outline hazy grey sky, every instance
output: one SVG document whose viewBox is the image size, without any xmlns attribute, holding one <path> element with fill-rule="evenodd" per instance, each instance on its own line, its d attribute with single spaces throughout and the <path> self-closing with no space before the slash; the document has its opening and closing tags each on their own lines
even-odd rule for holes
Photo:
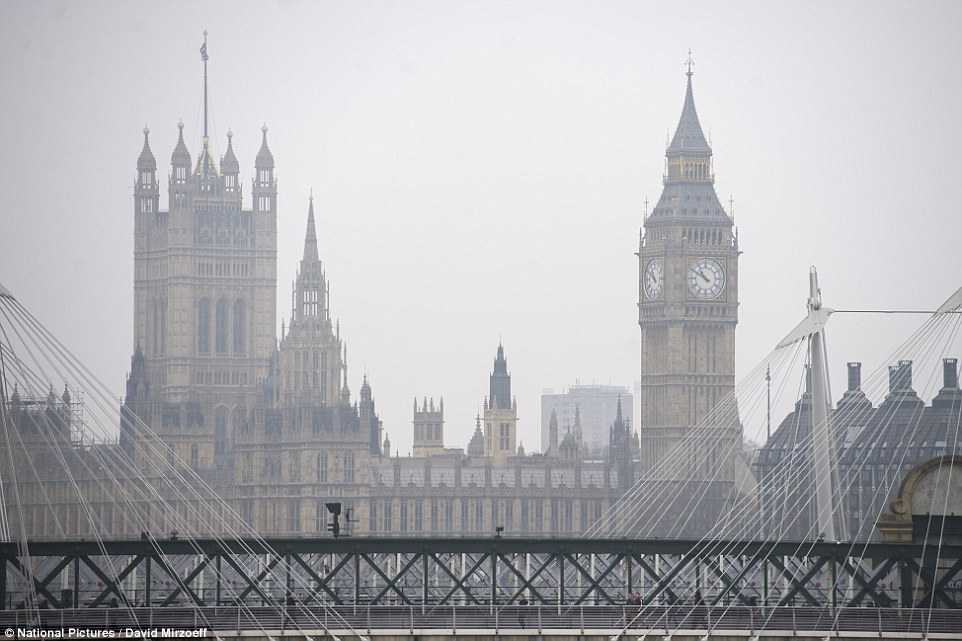
<svg viewBox="0 0 962 641">
<path fill-rule="evenodd" d="M 818 265 L 826 305 L 839 308 L 934 308 L 962 284 L 959 241 L 962 236 L 962 72 L 962 3 L 954 2 L 153 2 L 4 2 L 0 10 L 0 281 L 121 396 L 132 347 L 133 185 L 146 122 L 163 182 L 182 117 L 189 151 L 200 151 L 202 100 L 201 34 L 207 29 L 214 147 L 220 157 L 231 127 L 249 206 L 253 162 L 266 121 L 279 179 L 279 321 L 289 316 L 289 289 L 302 249 L 309 191 L 314 188 L 320 251 L 331 286 L 331 304 L 349 346 L 349 383 L 355 395 L 367 371 L 385 428 L 403 453 L 409 449 L 413 397 L 445 397 L 448 445 L 464 445 L 473 429 L 499 339 L 503 342 L 519 407 L 521 439 L 528 450 L 540 449 L 540 393 L 582 381 L 634 386 L 639 365 L 637 248 L 646 197 L 654 203 L 660 194 L 666 137 L 677 125 L 685 90 L 684 60 L 693 49 L 695 100 L 703 127 L 712 133 L 718 196 L 733 197 L 741 248 L 738 374 L 751 370 L 804 314 L 808 267 Z M 833 379 L 842 382 L 845 360 L 862 360 L 873 371 L 920 319 L 840 317 L 832 325 Z"/>
</svg>

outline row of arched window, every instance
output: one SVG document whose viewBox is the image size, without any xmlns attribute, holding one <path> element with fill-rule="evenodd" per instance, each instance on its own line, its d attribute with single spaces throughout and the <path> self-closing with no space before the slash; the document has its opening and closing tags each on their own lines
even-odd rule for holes
<svg viewBox="0 0 962 641">
<path fill-rule="evenodd" d="M 687 242 L 691 244 L 698 244 L 721 245 L 726 244 L 725 233 L 722 228 L 696 228 L 685 228 L 684 235 Z M 687 209 L 682 209 L 682 215 L 687 214 Z M 709 211 L 707 208 L 704 213 L 709 216 Z M 693 209 L 693 213 L 697 214 L 697 210 Z"/>
<path fill-rule="evenodd" d="M 230 305 L 226 299 L 220 299 L 213 303 L 206 297 L 197 302 L 197 352 L 201 354 L 213 353 L 222 354 L 244 354 L 247 350 L 247 308 L 245 299 L 237 299 Z"/>
<path fill-rule="evenodd" d="M 330 479 L 328 465 L 328 452 L 323 452 L 316 455 L 316 479 L 318 483 L 336 482 L 336 479 Z M 344 453 L 343 457 L 342 480 L 345 483 L 355 483 L 355 459 L 354 452 L 349 451 Z"/>
</svg>

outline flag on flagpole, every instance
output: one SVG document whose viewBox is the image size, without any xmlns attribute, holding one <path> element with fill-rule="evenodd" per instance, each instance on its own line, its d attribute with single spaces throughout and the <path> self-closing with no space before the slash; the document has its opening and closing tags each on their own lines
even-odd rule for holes
<svg viewBox="0 0 962 641">
<path fill-rule="evenodd" d="M 202 60 L 206 62 L 207 61 L 209 57 L 208 57 L 206 45 L 206 40 L 202 45 L 200 49 L 200 53 L 202 57 Z"/>
</svg>

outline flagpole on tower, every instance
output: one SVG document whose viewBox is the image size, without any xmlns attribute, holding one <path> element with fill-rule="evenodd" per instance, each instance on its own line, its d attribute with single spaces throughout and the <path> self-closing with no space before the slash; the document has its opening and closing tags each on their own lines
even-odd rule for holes
<svg viewBox="0 0 962 641">
<path fill-rule="evenodd" d="M 204 126 L 203 135 L 205 142 L 208 137 L 208 100 L 207 96 L 208 90 L 207 84 L 208 80 L 207 73 L 207 63 L 208 59 L 207 48 L 207 32 L 205 29 L 204 34 L 204 41 L 200 50 L 200 51 L 204 65 Z"/>
</svg>

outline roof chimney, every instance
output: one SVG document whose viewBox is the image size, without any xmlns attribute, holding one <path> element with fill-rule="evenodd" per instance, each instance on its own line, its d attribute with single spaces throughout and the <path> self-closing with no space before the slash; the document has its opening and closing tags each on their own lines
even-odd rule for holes
<svg viewBox="0 0 962 641">
<path fill-rule="evenodd" d="M 912 360 L 900 360 L 897 365 L 889 366 L 889 392 L 904 391 L 912 390 Z"/>
<path fill-rule="evenodd" d="M 848 370 L 848 385 L 847 389 L 850 391 L 855 391 L 860 389 L 861 381 L 861 362 L 850 362 L 847 364 Z"/>
<path fill-rule="evenodd" d="M 948 389 L 958 389 L 958 382 L 957 359 L 953 358 L 947 358 L 943 360 L 943 388 Z"/>
</svg>

